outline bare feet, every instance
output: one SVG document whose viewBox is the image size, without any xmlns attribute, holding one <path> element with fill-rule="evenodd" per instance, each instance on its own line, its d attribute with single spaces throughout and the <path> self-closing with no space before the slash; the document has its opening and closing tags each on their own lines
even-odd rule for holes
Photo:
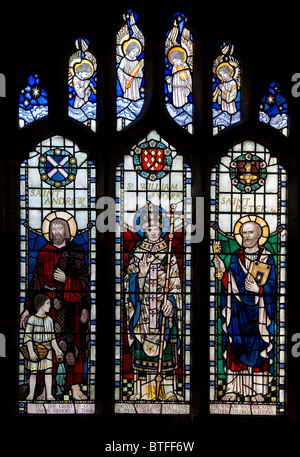
<svg viewBox="0 0 300 457">
<path fill-rule="evenodd" d="M 71 386 L 72 394 L 74 400 L 86 400 L 87 398 L 87 397 L 81 390 L 79 385 L 77 384 Z"/>
<path fill-rule="evenodd" d="M 41 400 L 45 400 L 46 398 L 46 390 L 44 386 L 42 393 L 35 399 L 39 401 Z"/>
<path fill-rule="evenodd" d="M 238 396 L 234 393 L 229 393 L 225 394 L 222 398 L 222 401 L 235 401 L 237 397 Z"/>
<path fill-rule="evenodd" d="M 232 392 L 226 394 L 222 397 L 222 401 L 236 401 L 237 397 L 238 396 L 234 393 Z M 251 400 L 254 402 L 263 402 L 265 401 L 264 397 L 260 394 L 256 394 L 251 397 Z"/>
<path fill-rule="evenodd" d="M 264 397 L 260 394 L 258 394 L 251 397 L 251 398 L 253 402 L 263 402 L 265 401 Z"/>
</svg>

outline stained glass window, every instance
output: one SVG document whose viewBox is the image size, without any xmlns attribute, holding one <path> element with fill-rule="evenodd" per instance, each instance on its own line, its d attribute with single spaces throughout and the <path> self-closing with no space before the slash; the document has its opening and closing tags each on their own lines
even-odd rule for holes
<svg viewBox="0 0 300 457">
<path fill-rule="evenodd" d="M 22 164 L 20 170 L 20 303 L 19 412 L 23 414 L 59 414 L 72 413 L 89 414 L 94 412 L 96 355 L 95 350 L 96 250 L 95 215 L 96 195 L 96 175 L 95 168 L 85 152 L 81 151 L 73 142 L 59 136 L 54 136 L 40 143 Z"/>
<path fill-rule="evenodd" d="M 234 146 L 211 171 L 211 215 L 210 338 L 210 412 L 216 414 L 279 415 L 285 413 L 285 374 L 286 338 L 285 327 L 286 305 L 286 261 L 287 213 L 287 176 L 284 169 L 265 147 L 252 141 L 246 141 Z"/>
<path fill-rule="evenodd" d="M 19 98 L 19 127 L 22 128 L 31 123 L 48 115 L 48 99 L 47 94 L 40 84 L 40 79 L 38 75 L 34 74 L 28 78 L 27 86 L 21 91 Z"/>
<path fill-rule="evenodd" d="M 234 45 L 229 42 L 224 42 L 220 47 L 220 52 L 215 59 L 213 65 L 213 93 L 212 97 L 213 105 L 212 113 L 213 121 L 213 134 L 215 135 L 225 128 L 240 121 L 241 117 L 241 67 L 239 61 L 234 55 Z"/>
<path fill-rule="evenodd" d="M 173 27 L 168 31 L 165 43 L 165 97 L 167 110 L 176 123 L 191 133 L 193 133 L 193 82 L 192 78 L 193 72 L 193 36 L 186 24 L 186 19 L 185 15 L 181 13 L 176 13 L 173 18 Z"/>
<path fill-rule="evenodd" d="M 144 51 L 145 41 L 143 33 L 137 23 L 137 14 L 130 9 L 123 17 L 125 22 L 118 31 L 116 38 L 116 60 L 117 76 L 116 99 L 117 125 L 117 130 L 120 131 L 127 126 L 139 116 L 143 107 L 145 93 L 144 80 L 145 58 Z"/>
<path fill-rule="evenodd" d="M 68 112 L 69 116 L 89 127 L 92 131 L 96 131 L 97 107 L 97 62 L 95 56 L 89 51 L 89 41 L 85 38 L 82 37 L 76 40 L 75 44 L 77 51 L 72 54 L 69 60 L 68 85 L 68 92 L 69 96 L 68 107 Z"/>
<path fill-rule="evenodd" d="M 274 80 L 269 86 L 268 93 L 262 98 L 260 106 L 259 115 L 259 120 L 264 123 L 268 124 L 279 131 L 286 136 L 288 135 L 288 105 L 285 97 L 281 94 L 280 89 L 280 85 Z"/>
<path fill-rule="evenodd" d="M 151 131 L 143 140 L 136 145 L 118 166 L 116 172 L 116 185 L 117 223 L 115 260 L 116 282 L 115 341 L 115 413 L 166 414 L 188 414 L 190 410 L 191 278 L 191 250 L 190 237 L 188 228 L 191 216 L 191 170 L 184 162 L 182 156 L 155 131 Z"/>
</svg>

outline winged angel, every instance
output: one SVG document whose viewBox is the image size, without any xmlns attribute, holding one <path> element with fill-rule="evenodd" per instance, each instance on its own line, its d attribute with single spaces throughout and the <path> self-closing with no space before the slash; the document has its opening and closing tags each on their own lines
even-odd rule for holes
<svg viewBox="0 0 300 457">
<path fill-rule="evenodd" d="M 126 22 L 118 31 L 116 43 L 118 85 L 117 90 L 118 95 L 117 104 L 117 111 L 118 117 L 122 117 L 130 121 L 134 120 L 140 112 L 143 106 L 142 89 L 144 73 L 144 59 L 139 57 L 143 54 L 144 46 L 144 38 L 143 34 L 136 24 L 136 15 L 132 10 L 123 15 Z"/>
<path fill-rule="evenodd" d="M 236 101 L 238 97 L 241 85 L 241 72 L 239 62 L 233 55 L 234 46 L 229 43 L 225 43 L 222 48 L 221 53 L 214 61 L 213 69 L 213 73 L 215 76 L 216 81 L 213 93 L 213 102 L 218 104 L 221 111 L 231 116 L 235 115 L 238 111 L 236 104 Z"/>
<path fill-rule="evenodd" d="M 96 59 L 92 53 L 88 51 L 89 43 L 86 39 L 81 38 L 75 41 L 77 51 L 69 58 L 69 68 L 68 81 L 70 94 L 69 109 L 69 114 L 76 119 L 82 121 L 86 121 L 86 119 L 95 119 L 96 115 L 96 76 L 97 64 Z"/>
<path fill-rule="evenodd" d="M 192 105 L 191 103 L 192 89 L 193 55 L 193 39 L 190 31 L 184 24 L 186 19 L 179 13 L 174 19 L 174 23 L 166 38 L 165 45 L 166 65 L 167 63 L 166 72 L 167 93 L 172 101 L 166 105 L 170 114 L 180 125 L 186 125 L 190 123 L 192 119 Z"/>
</svg>

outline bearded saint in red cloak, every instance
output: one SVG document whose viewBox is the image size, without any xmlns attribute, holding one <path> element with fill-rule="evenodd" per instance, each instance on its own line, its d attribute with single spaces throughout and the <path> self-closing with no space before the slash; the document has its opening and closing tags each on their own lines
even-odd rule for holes
<svg viewBox="0 0 300 457">
<path fill-rule="evenodd" d="M 50 214 L 44 219 L 42 230 L 47 242 L 39 251 L 32 279 L 29 285 L 28 295 L 25 305 L 25 309 L 21 317 L 21 325 L 24 326 L 29 315 L 34 313 L 33 302 L 36 295 L 40 293 L 45 293 L 50 297 L 52 306 L 50 311 L 59 345 L 64 354 L 64 360 L 66 372 L 65 386 L 71 389 L 73 400 L 82 400 L 87 399 L 80 387 L 83 381 L 83 368 L 88 355 L 88 346 L 89 334 L 88 325 L 90 310 L 89 276 L 86 264 L 84 249 L 72 240 L 77 233 L 77 226 L 74 217 L 67 212 L 59 211 Z M 38 399 L 44 399 L 42 394 Z"/>
</svg>

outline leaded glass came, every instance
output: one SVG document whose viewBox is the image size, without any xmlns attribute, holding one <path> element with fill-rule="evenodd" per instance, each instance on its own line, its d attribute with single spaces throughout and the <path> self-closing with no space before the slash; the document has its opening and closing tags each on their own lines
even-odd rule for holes
<svg viewBox="0 0 300 457">
<path fill-rule="evenodd" d="M 25 88 L 21 92 L 19 98 L 19 128 L 22 128 L 31 123 L 48 115 L 48 97 L 46 91 L 41 87 L 40 83 L 40 79 L 38 75 L 33 74 L 28 78 L 28 82 Z"/>
<path fill-rule="evenodd" d="M 269 86 L 268 93 L 262 98 L 260 106 L 259 115 L 259 120 L 264 123 L 269 125 L 276 129 L 286 136 L 288 135 L 288 106 L 286 98 L 282 95 L 280 89 L 280 85 L 274 80 Z"/>
</svg>

